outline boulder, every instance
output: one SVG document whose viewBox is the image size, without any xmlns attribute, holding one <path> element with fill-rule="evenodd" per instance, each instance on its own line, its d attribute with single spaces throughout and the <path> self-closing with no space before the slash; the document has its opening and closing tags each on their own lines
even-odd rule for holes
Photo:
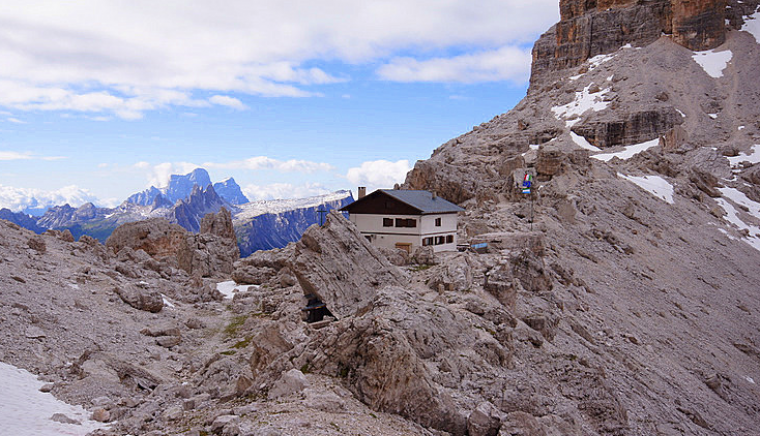
<svg viewBox="0 0 760 436">
<path fill-rule="evenodd" d="M 476 407 L 469 415 L 467 420 L 468 436 L 497 436 L 501 427 L 502 417 L 503 413 L 498 410 L 494 405 L 489 402 L 483 402 Z"/>
<path fill-rule="evenodd" d="M 282 375 L 269 391 L 268 394 L 269 399 L 272 400 L 287 396 L 301 392 L 310 386 L 310 384 L 305 375 L 297 369 L 292 369 Z"/>
<path fill-rule="evenodd" d="M 140 287 L 131 284 L 127 284 L 114 288 L 114 291 L 123 301 L 136 309 L 155 313 L 160 311 L 163 307 L 163 298 L 160 293 L 154 290 Z"/>
</svg>

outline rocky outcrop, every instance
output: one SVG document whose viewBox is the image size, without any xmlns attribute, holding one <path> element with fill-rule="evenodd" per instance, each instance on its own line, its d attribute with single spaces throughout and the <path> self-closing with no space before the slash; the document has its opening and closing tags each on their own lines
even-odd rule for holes
<svg viewBox="0 0 760 436">
<path fill-rule="evenodd" d="M 162 219 L 153 219 L 125 224 L 116 229 L 106 242 L 107 247 L 118 253 L 126 248 L 143 251 L 157 260 L 167 262 L 171 265 L 175 265 L 190 274 L 205 277 L 216 275 L 229 276 L 232 272 L 234 262 L 239 258 L 239 252 L 235 241 L 230 212 L 223 208 L 218 214 L 207 214 L 203 219 L 201 225 L 204 231 L 198 234 L 191 234 L 181 227 Z"/>
<path fill-rule="evenodd" d="M 151 256 L 159 258 L 175 255 L 186 242 L 187 231 L 181 227 L 162 219 L 158 218 L 124 224 L 116 229 L 107 240 L 105 245 L 117 254 L 124 248 L 129 247 L 134 250 L 142 250 Z"/>
<path fill-rule="evenodd" d="M 659 136 L 666 134 L 683 123 L 683 118 L 673 107 L 663 106 L 626 114 L 616 113 L 602 113 L 596 114 L 573 126 L 571 130 L 585 138 L 589 143 L 600 148 L 637 144 L 650 140 L 659 138 Z"/>
<path fill-rule="evenodd" d="M 306 295 L 313 294 L 326 304 L 329 310 L 335 315 L 341 318 L 353 315 L 363 309 L 367 309 L 374 299 L 378 289 L 385 286 L 400 285 L 407 280 L 398 268 L 389 263 L 388 259 L 361 236 L 355 226 L 337 212 L 331 212 L 323 227 L 311 226 L 296 245 L 293 272 Z"/>
</svg>

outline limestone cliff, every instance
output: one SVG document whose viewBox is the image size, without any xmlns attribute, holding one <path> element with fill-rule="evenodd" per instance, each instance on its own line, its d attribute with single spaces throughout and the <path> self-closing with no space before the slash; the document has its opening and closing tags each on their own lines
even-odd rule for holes
<svg viewBox="0 0 760 436">
<path fill-rule="evenodd" d="M 560 0 L 561 21 L 540 38 L 533 49 L 533 66 L 531 76 L 531 87 L 535 88 L 544 76 L 556 71 L 578 66 L 588 59 L 598 55 L 610 53 L 627 44 L 638 46 L 648 45 L 664 35 L 668 35 L 676 43 L 692 50 L 709 50 L 724 43 L 727 31 L 741 28 L 743 13 L 747 13 L 751 5 L 757 5 L 757 1 L 697 0 L 654 0 L 650 1 L 628 0 Z"/>
</svg>

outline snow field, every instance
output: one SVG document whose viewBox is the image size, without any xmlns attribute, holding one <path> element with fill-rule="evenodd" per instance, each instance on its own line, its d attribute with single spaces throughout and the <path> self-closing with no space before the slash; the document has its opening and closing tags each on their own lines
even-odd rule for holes
<svg viewBox="0 0 760 436">
<path fill-rule="evenodd" d="M 628 176 L 618 173 L 618 176 L 633 183 L 643 189 L 654 195 L 656 197 L 670 204 L 674 203 L 673 195 L 674 189 L 672 185 L 663 178 L 659 176 Z"/>
<path fill-rule="evenodd" d="M 104 428 L 108 425 L 90 420 L 88 411 L 81 407 L 68 404 L 58 400 L 49 393 L 43 393 L 38 390 L 45 383 L 40 381 L 35 376 L 27 371 L 5 363 L 0 362 L 0 384 L 4 390 L 0 398 L 0 425 L 1 433 L 5 435 L 22 436 L 83 436 L 99 428 Z M 54 421 L 50 419 L 56 413 L 62 414 L 71 419 L 82 424 L 66 424 Z"/>
</svg>

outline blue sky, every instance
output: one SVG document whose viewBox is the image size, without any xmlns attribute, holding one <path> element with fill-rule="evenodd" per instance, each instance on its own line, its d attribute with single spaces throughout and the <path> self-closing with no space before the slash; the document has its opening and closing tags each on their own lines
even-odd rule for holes
<svg viewBox="0 0 760 436">
<path fill-rule="evenodd" d="M 0 73 L 0 206 L 20 210 L 33 196 L 51 203 L 92 201 L 101 205 L 115 205 L 134 192 L 165 183 L 170 173 L 184 173 L 199 165 L 207 169 L 215 181 L 233 176 L 251 199 L 298 197 L 367 185 L 371 189 L 399 183 L 415 160 L 427 158 L 438 145 L 513 107 L 526 92 L 532 42 L 559 18 L 557 0 L 528 2 L 485 0 L 476 5 L 460 0 L 363 2 L 327 0 L 322 2 L 284 1 L 228 1 L 223 4 L 202 1 L 130 2 L 25 2 L 22 6 L 0 7 L 0 56 L 5 61 Z"/>
</svg>

